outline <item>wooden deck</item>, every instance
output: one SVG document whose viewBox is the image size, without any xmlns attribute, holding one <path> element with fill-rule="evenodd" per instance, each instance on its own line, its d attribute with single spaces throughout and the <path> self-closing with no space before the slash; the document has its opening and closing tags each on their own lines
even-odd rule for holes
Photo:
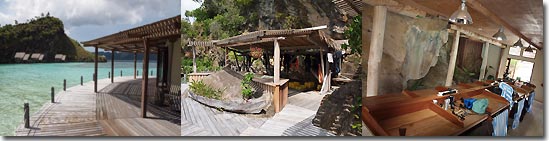
<svg viewBox="0 0 549 141">
<path fill-rule="evenodd" d="M 184 136 L 334 136 L 325 130 L 312 125 L 312 120 L 320 104 L 320 101 L 324 95 L 319 95 L 318 93 L 310 92 L 308 93 L 298 93 L 292 94 L 289 98 L 289 102 L 283 110 L 272 117 L 267 117 L 262 115 L 239 114 L 228 112 L 220 111 L 214 108 L 208 107 L 197 102 L 183 95 L 182 102 L 181 135 Z M 183 85 L 181 90 L 185 90 L 187 86 Z"/>
<path fill-rule="evenodd" d="M 133 77 L 115 77 L 115 83 L 110 83 L 110 79 L 102 79 L 98 81 L 98 89 L 101 89 L 97 94 L 93 92 L 93 82 L 86 83 L 82 86 L 79 85 L 69 88 L 64 93 L 63 91 L 56 93 L 56 103 L 47 103 L 43 105 L 41 109 L 31 115 L 30 123 L 31 129 L 24 128 L 23 123 L 15 130 L 16 136 L 180 136 L 180 129 L 178 113 L 170 112 L 163 107 L 157 107 L 150 104 L 148 114 L 149 118 L 140 118 L 139 111 L 140 111 L 139 102 L 137 99 L 140 94 L 141 79 L 134 80 Z M 155 79 L 153 77 L 149 84 L 149 97 L 155 91 L 154 88 Z"/>
</svg>

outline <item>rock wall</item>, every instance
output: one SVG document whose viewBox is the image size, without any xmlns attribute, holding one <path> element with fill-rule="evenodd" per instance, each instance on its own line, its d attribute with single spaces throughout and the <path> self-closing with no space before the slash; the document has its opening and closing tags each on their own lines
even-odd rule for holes
<svg viewBox="0 0 549 141">
<path fill-rule="evenodd" d="M 425 77 L 430 77 L 429 81 L 427 85 L 433 85 L 435 86 L 441 82 L 444 83 L 447 71 L 443 71 L 448 67 L 446 59 L 448 55 L 446 45 L 448 40 L 447 21 L 434 17 L 409 17 L 390 12 L 388 12 L 385 31 L 383 56 L 381 61 L 381 65 L 379 91 L 379 95 L 391 93 L 399 93 L 410 86 L 413 86 L 419 79 L 422 83 L 426 80 L 420 80 Z M 363 21 L 371 21 L 373 13 L 372 7 L 367 7 L 363 13 L 366 17 Z M 366 45 L 369 49 L 369 33 L 371 30 L 371 22 L 364 28 L 368 33 L 363 35 L 367 41 L 363 41 L 363 45 Z M 362 55 L 367 57 L 368 50 L 365 50 Z M 432 72 L 431 69 L 437 69 Z M 408 80 L 414 80 L 411 82 Z"/>
<path fill-rule="evenodd" d="M 258 30 L 274 29 L 303 28 L 326 25 L 329 27 L 326 32 L 336 39 L 343 38 L 342 34 L 345 26 L 345 22 L 348 17 L 343 16 L 337 9 L 331 0 L 316 0 L 312 1 L 308 0 L 261 0 L 258 5 L 259 19 Z"/>
</svg>

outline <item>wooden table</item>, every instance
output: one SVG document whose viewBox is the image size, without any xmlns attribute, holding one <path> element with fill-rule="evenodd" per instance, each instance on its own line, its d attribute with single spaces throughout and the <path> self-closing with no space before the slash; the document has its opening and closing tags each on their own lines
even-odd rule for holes
<svg viewBox="0 0 549 141">
<path fill-rule="evenodd" d="M 459 93 L 442 96 L 437 96 L 438 90 L 434 89 L 429 89 L 413 91 L 403 91 L 402 94 L 395 94 L 376 96 L 364 98 L 362 117 L 364 122 L 374 135 L 380 135 L 399 136 L 399 128 L 406 128 L 405 136 L 438 136 L 459 135 L 484 121 L 490 117 L 494 117 L 501 111 L 509 107 L 509 103 L 502 97 L 496 94 L 490 92 L 484 89 L 492 86 L 485 86 L 485 83 L 474 83 L 456 85 L 450 87 L 458 89 Z M 457 101 L 461 98 L 488 98 L 489 104 L 486 113 L 481 115 L 473 114 L 466 116 L 464 120 L 460 120 L 457 116 L 453 115 L 450 110 L 445 110 L 439 106 L 434 104 L 432 100 L 438 100 L 440 103 L 450 95 L 453 95 Z M 443 86 L 436 89 L 444 88 Z"/>
</svg>

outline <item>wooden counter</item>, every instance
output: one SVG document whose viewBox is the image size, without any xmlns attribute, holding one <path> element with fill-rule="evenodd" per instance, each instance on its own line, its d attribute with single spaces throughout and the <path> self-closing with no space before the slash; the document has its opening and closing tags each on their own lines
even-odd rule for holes
<svg viewBox="0 0 549 141">
<path fill-rule="evenodd" d="M 364 98 L 362 118 L 365 123 L 374 135 L 382 135 L 399 136 L 399 128 L 406 128 L 406 136 L 439 136 L 458 135 L 468 130 L 486 120 L 490 116 L 494 116 L 503 110 L 509 107 L 509 103 L 503 98 L 484 89 L 489 87 L 482 83 L 472 83 L 468 84 L 462 84 L 450 87 L 458 89 L 459 93 L 453 94 L 457 102 L 461 98 L 488 98 L 489 104 L 486 113 L 481 115 L 475 114 L 468 115 L 462 121 L 449 110 L 445 110 L 439 106 L 434 104 L 432 100 L 437 100 L 441 102 L 450 95 L 441 96 L 437 96 L 438 91 L 435 89 L 429 89 L 414 91 L 404 91 L 400 94 L 383 95 Z"/>
</svg>

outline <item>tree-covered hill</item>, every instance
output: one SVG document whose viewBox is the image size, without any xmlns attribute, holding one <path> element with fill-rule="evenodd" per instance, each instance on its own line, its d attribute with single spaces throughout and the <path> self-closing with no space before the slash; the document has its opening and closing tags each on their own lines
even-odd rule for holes
<svg viewBox="0 0 549 141">
<path fill-rule="evenodd" d="M 14 20 L 15 24 L 0 25 L 0 63 L 14 63 L 15 61 L 14 56 L 16 52 L 25 52 L 29 54 L 36 53 L 40 53 L 45 54 L 44 62 L 53 62 L 55 54 L 63 54 L 67 56 L 66 61 L 93 61 L 93 54 L 85 50 L 76 40 L 72 39 L 65 34 L 63 23 L 60 19 L 51 16 L 48 14 L 46 15 L 38 16 L 23 23 Z"/>
</svg>

